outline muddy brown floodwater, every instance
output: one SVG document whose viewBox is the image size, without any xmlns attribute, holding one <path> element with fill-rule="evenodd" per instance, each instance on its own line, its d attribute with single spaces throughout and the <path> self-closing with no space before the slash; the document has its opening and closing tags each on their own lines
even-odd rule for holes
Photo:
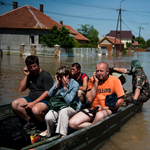
<svg viewBox="0 0 150 150">
<path fill-rule="evenodd" d="M 99 56 L 95 56 L 71 57 L 63 57 L 59 59 L 55 59 L 52 57 L 39 57 L 40 65 L 41 68 L 46 70 L 50 72 L 53 78 L 54 78 L 57 68 L 62 65 L 66 65 L 70 66 L 74 62 L 79 62 L 82 68 L 82 72 L 87 73 L 90 78 L 95 70 L 96 64 L 101 61 L 106 61 L 110 67 L 114 67 L 130 68 L 130 64 L 132 60 L 136 59 L 140 61 L 143 68 L 149 80 L 150 80 L 150 52 L 136 52 L 132 53 L 125 55 L 126 56 L 121 55 L 114 57 L 106 55 Z M 116 133 L 111 137 L 108 141 L 100 150 L 113 150 L 111 149 L 120 150 L 150 150 L 150 100 L 143 105 L 142 111 L 137 114 L 132 118 Z M 28 94 L 28 90 L 22 93 L 18 91 L 18 86 L 24 75 L 23 72 L 25 57 L 21 57 L 17 55 L 3 55 L 3 57 L 0 57 L 0 105 L 10 103 L 16 98 L 25 96 Z M 131 85 L 132 77 L 130 76 L 126 76 L 127 82 L 123 85 L 125 89 L 128 89 L 128 91 L 132 91 L 132 83 Z"/>
</svg>

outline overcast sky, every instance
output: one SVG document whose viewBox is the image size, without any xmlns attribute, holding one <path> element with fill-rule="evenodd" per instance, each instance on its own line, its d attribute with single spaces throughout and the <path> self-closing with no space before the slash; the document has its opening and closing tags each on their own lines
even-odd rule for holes
<svg viewBox="0 0 150 150">
<path fill-rule="evenodd" d="M 135 34 L 135 38 L 139 36 L 139 29 L 141 26 L 141 30 L 140 34 L 145 40 L 150 39 L 150 0 L 123 0 L 125 1 L 117 0 L 16 0 L 18 3 L 18 8 L 27 4 L 36 8 L 39 9 L 40 4 L 43 4 L 43 10 L 45 14 L 49 16 L 53 19 L 58 22 L 62 20 L 64 24 L 72 26 L 76 31 L 79 27 L 80 29 L 80 24 L 84 25 L 87 24 L 93 25 L 95 29 L 99 32 L 99 36 L 108 34 L 111 30 L 116 30 L 119 11 L 120 5 L 121 7 L 121 16 L 122 20 L 121 27 L 122 25 L 122 30 L 126 30 L 131 31 L 134 36 Z M 12 10 L 13 8 L 13 1 L 9 0 L 0 0 L 0 15 L 1 15 Z M 120 23 L 118 26 L 118 30 L 120 30 Z M 4 2 L 5 5 L 2 5 L 1 2 Z"/>
</svg>

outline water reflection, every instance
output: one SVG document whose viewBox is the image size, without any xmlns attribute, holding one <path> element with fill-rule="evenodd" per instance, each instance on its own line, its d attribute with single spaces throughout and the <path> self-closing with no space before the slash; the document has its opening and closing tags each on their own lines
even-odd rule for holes
<svg viewBox="0 0 150 150">
<path fill-rule="evenodd" d="M 150 81 L 150 54 L 149 52 L 140 52 L 138 53 L 132 53 L 125 55 L 120 55 L 113 57 L 110 55 L 104 55 L 100 56 L 98 55 L 94 56 L 74 57 L 63 57 L 59 59 L 56 59 L 52 57 L 39 57 L 40 65 L 41 68 L 46 70 L 50 72 L 53 78 L 54 78 L 57 68 L 62 65 L 66 65 L 70 66 L 74 62 L 79 62 L 82 68 L 82 72 L 87 73 L 90 78 L 95 70 L 96 64 L 101 61 L 106 61 L 110 67 L 119 67 L 130 68 L 130 64 L 132 60 L 137 59 L 140 61 L 143 68 Z M 105 149 L 110 150 L 114 149 L 118 150 L 133 149 L 142 149 L 146 150 L 150 148 L 149 142 L 150 138 L 150 102 L 148 101 L 144 106 L 142 112 L 134 116 L 119 132 L 112 136 L 102 149 L 103 150 Z M 3 55 L 3 57 L 0 57 L 0 104 L 11 103 L 15 98 L 26 96 L 28 93 L 28 91 L 22 92 L 22 93 L 18 91 L 18 86 L 24 75 L 23 73 L 23 69 L 25 65 L 25 58 L 27 57 L 23 57 L 12 55 Z M 130 91 L 132 86 L 131 82 L 132 76 L 126 76 L 127 82 L 123 86 Z"/>
</svg>

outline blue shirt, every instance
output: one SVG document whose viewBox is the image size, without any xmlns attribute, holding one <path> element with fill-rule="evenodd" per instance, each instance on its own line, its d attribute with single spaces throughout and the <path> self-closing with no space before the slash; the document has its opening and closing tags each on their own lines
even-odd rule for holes
<svg viewBox="0 0 150 150">
<path fill-rule="evenodd" d="M 73 79 L 70 79 L 68 85 L 67 84 L 67 89 L 64 90 L 62 85 L 60 84 L 56 89 L 56 85 L 57 81 L 55 81 L 54 85 L 52 87 L 49 91 L 48 94 L 50 97 L 54 97 L 56 95 L 60 95 L 64 98 L 65 102 L 69 104 L 70 102 L 75 101 L 76 101 L 77 105 L 77 109 L 76 109 L 77 111 L 80 110 L 81 105 L 82 105 L 78 98 L 78 90 L 79 86 L 78 82 Z"/>
</svg>

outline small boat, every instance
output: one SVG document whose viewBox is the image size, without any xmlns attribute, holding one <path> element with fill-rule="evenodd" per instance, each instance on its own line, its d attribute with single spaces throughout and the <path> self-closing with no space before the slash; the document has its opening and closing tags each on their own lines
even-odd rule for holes
<svg viewBox="0 0 150 150">
<path fill-rule="evenodd" d="M 125 104 L 121 106 L 116 114 L 113 114 L 107 117 L 95 124 L 84 128 L 73 132 L 66 136 L 67 137 L 60 138 L 60 135 L 56 135 L 39 142 L 22 147 L 21 150 L 31 149 L 40 150 L 48 149 L 53 150 L 74 150 L 83 149 L 92 150 L 90 149 L 96 150 L 103 146 L 109 138 L 116 132 L 131 118 L 138 112 L 142 109 L 143 103 L 139 103 L 137 104 L 139 105 L 135 106 L 133 104 L 126 106 L 125 105 Z M 0 108 L 0 126 L 3 121 L 5 121 L 13 117 L 17 117 L 13 112 L 10 104 L 5 104 L 7 105 L 1 105 Z M 1 147 L 0 148 L 2 150 L 10 149 L 13 150 L 11 148 Z M 27 133 L 31 134 L 30 130 Z M 33 130 L 32 133 L 35 129 L 31 129 Z"/>
</svg>

